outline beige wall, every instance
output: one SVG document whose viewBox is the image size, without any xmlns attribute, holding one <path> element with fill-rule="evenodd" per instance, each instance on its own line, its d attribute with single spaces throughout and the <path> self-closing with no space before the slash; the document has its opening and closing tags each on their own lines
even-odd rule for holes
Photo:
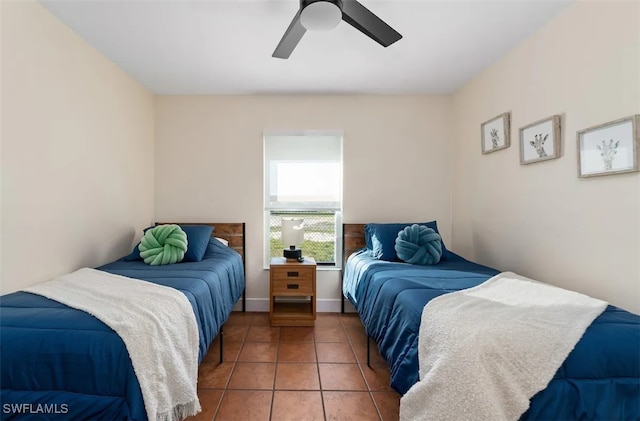
<svg viewBox="0 0 640 421">
<path fill-rule="evenodd" d="M 363 222 L 438 219 L 445 242 L 450 241 L 451 225 L 449 165 L 450 123 L 451 110 L 449 97 L 407 96 L 280 96 L 159 96 L 156 101 L 156 217 L 160 220 L 205 221 L 244 221 L 247 225 L 247 296 L 254 301 L 249 308 L 268 309 L 268 272 L 263 269 L 263 131 L 271 129 L 344 129 L 344 222 Z M 319 274 L 318 297 L 335 310 L 340 296 L 338 272 L 324 271 Z"/>
<path fill-rule="evenodd" d="M 1 145 L 0 266 L 2 292 L 8 292 L 84 266 L 96 266 L 125 254 L 140 234 L 139 229 L 154 220 L 246 221 L 248 295 L 256 308 L 265 309 L 269 274 L 263 270 L 262 131 L 270 129 L 344 129 L 344 222 L 357 222 L 437 219 L 446 243 L 454 250 L 474 260 L 596 296 L 633 311 L 640 312 L 640 174 L 579 179 L 577 175 L 575 131 L 640 111 L 640 2 L 578 2 L 452 96 L 246 96 L 156 97 L 154 112 L 152 95 L 44 10 L 35 2 L 1 2 Z M 552 114 L 563 114 L 563 157 L 527 166 L 519 165 L 518 128 Z M 480 154 L 479 124 L 504 111 L 512 111 L 512 147 L 489 155 Z M 326 271 L 319 274 L 319 298 L 335 305 L 340 295 L 338 272 Z"/>
<path fill-rule="evenodd" d="M 130 250 L 135 230 L 153 220 L 154 149 L 153 96 L 141 86 L 36 3 L 28 1 L 2 2 L 1 33 L 2 180 L 1 259 L 2 292 L 9 292 L 85 266 L 96 266 L 117 258 Z"/>
<path fill-rule="evenodd" d="M 550 283 L 589 294 L 635 312 L 640 312 L 640 177 L 639 173 L 582 179 L 577 178 L 576 131 L 612 120 L 640 113 L 640 2 L 597 2 L 578 1 L 506 56 L 457 92 L 452 99 L 457 130 L 453 150 L 453 247 L 467 257 L 503 270 L 510 270 Z M 519 128 L 553 114 L 563 115 L 563 153 L 561 158 L 523 166 L 519 164 Z M 480 154 L 480 124 L 505 110 L 512 113 L 511 148 L 486 155 Z"/>
</svg>

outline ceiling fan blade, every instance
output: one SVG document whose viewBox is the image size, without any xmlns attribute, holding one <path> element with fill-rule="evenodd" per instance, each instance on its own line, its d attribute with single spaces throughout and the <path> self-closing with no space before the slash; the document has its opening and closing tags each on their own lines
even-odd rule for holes
<svg viewBox="0 0 640 421">
<path fill-rule="evenodd" d="M 390 26 L 356 0 L 343 0 L 343 5 L 342 9 L 343 15 L 343 20 L 374 40 L 385 47 L 389 46 L 402 38 L 402 36 Z"/>
<path fill-rule="evenodd" d="M 287 59 L 300 41 L 306 30 L 300 21 L 301 10 L 300 9 L 293 19 L 275 50 L 272 57 L 276 58 Z"/>
</svg>

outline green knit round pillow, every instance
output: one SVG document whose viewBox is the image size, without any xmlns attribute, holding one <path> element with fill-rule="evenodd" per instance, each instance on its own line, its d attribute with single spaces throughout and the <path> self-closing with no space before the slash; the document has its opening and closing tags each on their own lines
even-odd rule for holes
<svg viewBox="0 0 640 421">
<path fill-rule="evenodd" d="M 146 264 L 153 265 L 160 265 L 173 264 L 182 261 L 187 250 L 187 237 L 185 232 L 177 225 L 160 225 L 146 231 L 139 245 L 140 255 Z"/>
</svg>

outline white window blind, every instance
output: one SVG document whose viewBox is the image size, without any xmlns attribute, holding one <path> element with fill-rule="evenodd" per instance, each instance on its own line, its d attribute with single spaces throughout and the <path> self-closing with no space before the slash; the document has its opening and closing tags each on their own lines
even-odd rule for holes
<svg viewBox="0 0 640 421">
<path fill-rule="evenodd" d="M 337 133 L 333 134 L 299 134 L 285 135 L 279 134 L 265 135 L 265 168 L 265 210 L 327 210 L 340 211 L 342 194 L 342 135 Z"/>
</svg>

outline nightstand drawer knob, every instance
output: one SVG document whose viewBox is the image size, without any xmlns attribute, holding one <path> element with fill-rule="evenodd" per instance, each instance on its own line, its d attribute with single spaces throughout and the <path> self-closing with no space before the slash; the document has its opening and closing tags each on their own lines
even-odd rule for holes
<svg viewBox="0 0 640 421">
<path fill-rule="evenodd" d="M 287 284 L 287 289 L 299 289 L 299 284 Z"/>
<path fill-rule="evenodd" d="M 291 271 L 293 272 L 287 272 L 287 276 L 290 277 L 297 277 L 299 276 L 299 272 L 295 271 L 296 272 Z"/>
</svg>

